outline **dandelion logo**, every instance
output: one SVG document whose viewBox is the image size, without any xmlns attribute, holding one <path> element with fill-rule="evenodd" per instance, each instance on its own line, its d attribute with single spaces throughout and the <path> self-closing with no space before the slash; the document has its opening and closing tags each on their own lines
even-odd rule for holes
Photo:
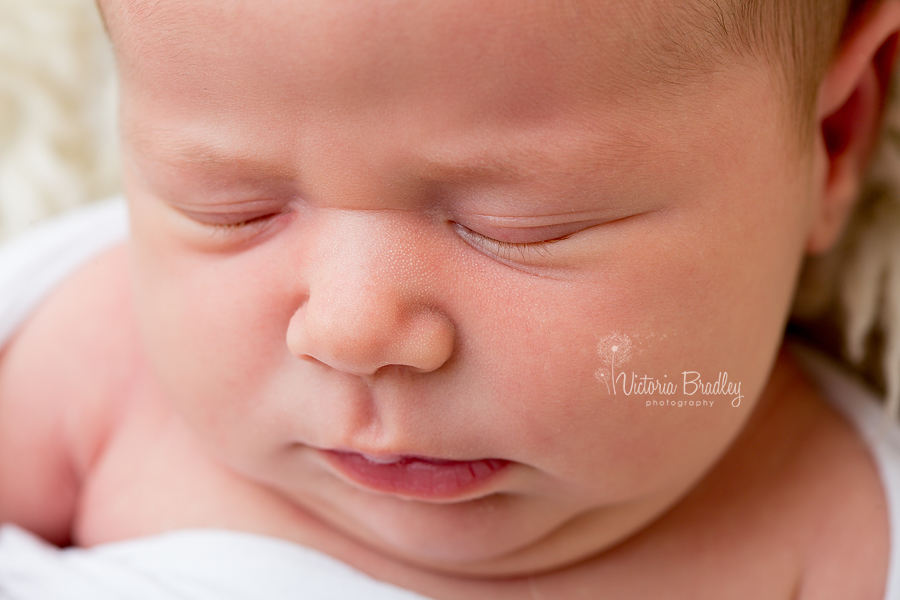
<svg viewBox="0 0 900 600">
<path fill-rule="evenodd" d="M 601 368 L 595 374 L 598 379 L 604 382 L 609 393 L 616 394 L 616 368 L 626 364 L 633 354 L 634 347 L 630 338 L 625 334 L 615 333 L 603 337 L 598 344 L 598 352 L 602 363 L 607 369 Z"/>
</svg>

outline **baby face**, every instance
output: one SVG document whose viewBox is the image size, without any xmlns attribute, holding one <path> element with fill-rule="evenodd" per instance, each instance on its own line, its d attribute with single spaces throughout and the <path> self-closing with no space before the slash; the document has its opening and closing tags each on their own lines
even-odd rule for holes
<svg viewBox="0 0 900 600">
<path fill-rule="evenodd" d="M 189 3 L 164 1 L 108 8 L 121 71 L 125 177 L 132 214 L 136 301 L 148 355 L 169 399 L 211 454 L 229 468 L 284 495 L 341 531 L 390 556 L 448 572 L 495 574 L 547 569 L 591 555 L 643 527 L 691 488 L 739 434 L 765 385 L 780 339 L 809 227 L 811 178 L 787 142 L 786 109 L 764 65 L 720 63 L 705 69 L 676 54 L 670 3 L 599 0 L 583 2 L 449 0 L 445 2 L 334 0 L 195 0 Z"/>
</svg>

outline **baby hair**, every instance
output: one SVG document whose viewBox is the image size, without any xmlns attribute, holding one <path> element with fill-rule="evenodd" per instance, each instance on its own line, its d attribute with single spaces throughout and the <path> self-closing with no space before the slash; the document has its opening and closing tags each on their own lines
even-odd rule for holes
<svg viewBox="0 0 900 600">
<path fill-rule="evenodd" d="M 798 111 L 796 115 L 801 135 L 810 135 L 818 87 L 843 33 L 852 27 L 855 18 L 865 9 L 877 4 L 879 0 L 757 0 L 702 0 L 718 24 L 719 42 L 733 54 L 740 56 L 746 54 L 761 56 L 779 71 L 787 96 Z"/>
</svg>

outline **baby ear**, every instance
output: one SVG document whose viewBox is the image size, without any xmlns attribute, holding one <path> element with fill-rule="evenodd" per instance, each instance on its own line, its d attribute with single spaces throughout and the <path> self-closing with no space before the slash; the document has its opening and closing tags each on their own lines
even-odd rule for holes
<svg viewBox="0 0 900 600">
<path fill-rule="evenodd" d="M 871 7 L 855 15 L 819 88 L 816 117 L 820 139 L 827 161 L 825 180 L 807 244 L 808 253 L 819 253 L 828 249 L 839 236 L 860 192 L 871 153 L 878 139 L 885 100 L 897 54 L 897 42 L 900 29 L 900 1 L 889 0 L 880 2 L 870 2 Z"/>
</svg>

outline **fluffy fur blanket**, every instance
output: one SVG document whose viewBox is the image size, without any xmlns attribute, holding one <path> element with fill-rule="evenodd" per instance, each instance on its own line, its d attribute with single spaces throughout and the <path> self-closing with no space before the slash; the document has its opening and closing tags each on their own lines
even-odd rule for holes
<svg viewBox="0 0 900 600">
<path fill-rule="evenodd" d="M 36 220 L 69 207 L 115 193 L 119 187 L 115 126 L 115 93 L 111 52 L 92 0 L 0 0 L 0 239 L 4 239 Z"/>
</svg>

